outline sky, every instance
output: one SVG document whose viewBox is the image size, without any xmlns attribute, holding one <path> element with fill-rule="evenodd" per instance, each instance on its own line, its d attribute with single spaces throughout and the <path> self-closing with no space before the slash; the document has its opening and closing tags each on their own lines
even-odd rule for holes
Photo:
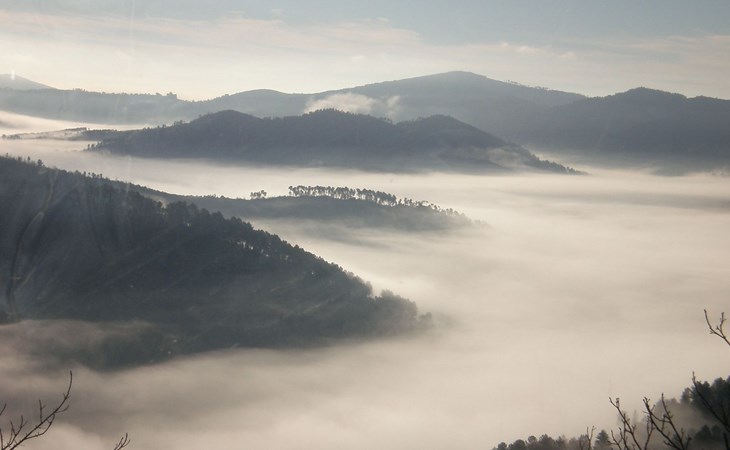
<svg viewBox="0 0 730 450">
<path fill-rule="evenodd" d="M 19 75 L 54 87 L 111 92 L 174 92 L 184 99 L 204 99 L 230 93 L 263 88 L 308 93 L 457 70 L 474 72 L 495 79 L 593 95 L 607 95 L 642 85 L 683 94 L 730 98 L 730 84 L 725 79 L 730 70 L 730 3 L 725 0 L 601 1 L 570 0 L 542 1 L 499 1 L 373 0 L 368 2 L 335 0 L 294 1 L 226 0 L 197 1 L 189 0 L 0 0 L 0 72 Z"/>
</svg>

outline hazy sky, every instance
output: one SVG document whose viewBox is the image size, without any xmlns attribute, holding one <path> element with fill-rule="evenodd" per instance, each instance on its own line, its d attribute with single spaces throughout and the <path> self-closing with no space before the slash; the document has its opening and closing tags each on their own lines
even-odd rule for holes
<svg viewBox="0 0 730 450">
<path fill-rule="evenodd" d="M 641 85 L 694 95 L 730 98 L 726 74 L 730 72 L 730 3 L 725 0 L 599 1 L 571 0 L 549 1 L 368 1 L 321 0 L 307 1 L 214 0 L 203 2 L 188 0 L 0 0 L 0 73 L 14 73 L 55 87 L 110 91 L 161 92 L 174 91 L 183 98 L 198 99 L 258 88 L 269 88 L 289 92 L 312 92 L 454 70 L 468 70 L 493 78 L 595 95 L 605 95 Z"/>
</svg>

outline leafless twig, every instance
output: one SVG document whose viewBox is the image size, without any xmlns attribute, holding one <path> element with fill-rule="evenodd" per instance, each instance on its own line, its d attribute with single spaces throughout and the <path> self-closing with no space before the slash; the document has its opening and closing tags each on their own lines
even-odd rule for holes
<svg viewBox="0 0 730 450">
<path fill-rule="evenodd" d="M 648 424 L 661 435 L 666 445 L 676 450 L 688 450 L 691 439 L 682 428 L 678 428 L 673 416 L 666 403 L 663 393 L 660 402 L 661 410 L 660 414 L 656 412 L 656 406 L 652 406 L 649 399 L 645 397 L 643 401 L 644 406 L 647 417 Z"/>
<path fill-rule="evenodd" d="M 6 436 L 0 426 L 0 450 L 13 450 L 17 448 L 27 441 L 44 435 L 52 426 L 58 414 L 66 411 L 69 407 L 69 403 L 70 393 L 73 381 L 73 375 L 70 371 L 68 387 L 62 395 L 61 401 L 51 410 L 47 412 L 47 406 L 39 399 L 38 418 L 37 423 L 34 424 L 21 415 L 17 421 L 10 420 L 9 425 L 10 429 Z M 6 405 L 0 409 L 0 417 L 5 411 Z"/>
<path fill-rule="evenodd" d="M 626 411 L 622 410 L 620 406 L 620 399 L 616 397 L 616 400 L 609 398 L 610 403 L 617 411 L 620 423 L 618 432 L 611 431 L 611 438 L 612 444 L 617 446 L 619 450 L 648 450 L 653 430 L 649 422 L 647 422 L 645 436 L 642 440 L 636 424 L 631 421 Z"/>
<path fill-rule="evenodd" d="M 725 314 L 723 311 L 720 316 L 720 321 L 717 325 L 713 325 L 710 320 L 707 310 L 705 308 L 704 313 L 705 319 L 710 332 L 712 334 L 721 338 L 726 344 L 730 345 L 730 338 L 726 334 L 724 330 L 724 325 L 726 321 Z"/>
<path fill-rule="evenodd" d="M 125 433 L 125 434 L 119 441 L 116 445 L 113 450 L 120 450 L 126 447 L 131 441 L 129 438 L 127 433 Z"/>
</svg>

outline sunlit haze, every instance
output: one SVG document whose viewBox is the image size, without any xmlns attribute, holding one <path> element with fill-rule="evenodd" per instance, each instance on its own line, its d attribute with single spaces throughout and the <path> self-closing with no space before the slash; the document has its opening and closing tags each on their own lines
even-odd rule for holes
<svg viewBox="0 0 730 450">
<path fill-rule="evenodd" d="M 0 73 L 15 74 L 57 88 L 113 92 L 166 93 L 171 91 L 186 99 L 204 99 L 254 89 L 309 93 L 456 70 L 471 71 L 495 79 L 591 95 L 606 95 L 642 86 L 686 94 L 730 98 L 726 74 L 730 71 L 730 3 L 723 0 L 634 2 L 626 0 L 608 2 L 567 0 L 549 2 L 519 1 L 404 2 L 400 1 L 347 2 L 326 0 L 305 3 L 294 1 L 154 1 L 7 1 L 0 4 L 0 37 L 4 45 L 0 60 Z"/>
</svg>

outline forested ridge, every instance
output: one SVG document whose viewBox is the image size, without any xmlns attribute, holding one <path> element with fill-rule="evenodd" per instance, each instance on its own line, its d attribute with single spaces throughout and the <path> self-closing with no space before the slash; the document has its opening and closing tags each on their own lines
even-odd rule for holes
<svg viewBox="0 0 730 450">
<path fill-rule="evenodd" d="M 47 168 L 39 162 L 22 161 L 0 157 L 0 205 L 5 213 L 0 216 L 0 275 L 4 323 L 30 319 L 68 319 L 90 321 L 140 321 L 151 325 L 139 345 L 86 356 L 91 364 L 110 365 L 159 360 L 178 354 L 235 346 L 295 346 L 319 344 L 346 337 L 368 337 L 400 333 L 415 329 L 421 325 L 415 304 L 388 292 L 376 297 L 368 284 L 337 266 L 235 218 L 229 219 L 187 203 L 175 202 L 164 206 L 131 189 L 122 189 L 103 178 Z"/>
<path fill-rule="evenodd" d="M 289 195 L 268 197 L 265 190 L 251 192 L 249 199 L 224 197 L 215 195 L 197 196 L 180 196 L 148 190 L 143 191 L 151 197 L 168 201 L 183 200 L 211 210 L 221 211 L 224 215 L 234 216 L 247 220 L 263 219 L 282 220 L 292 224 L 303 225 L 308 222 L 344 227 L 348 230 L 364 229 L 375 230 L 400 230 L 410 232 L 435 232 L 442 233 L 474 226 L 482 226 L 482 222 L 472 220 L 451 208 L 443 208 L 427 201 L 418 201 L 408 198 L 399 198 L 393 194 L 369 189 L 325 186 L 299 186 L 289 186 Z M 313 228 L 304 227 L 314 232 L 318 227 Z"/>
</svg>

